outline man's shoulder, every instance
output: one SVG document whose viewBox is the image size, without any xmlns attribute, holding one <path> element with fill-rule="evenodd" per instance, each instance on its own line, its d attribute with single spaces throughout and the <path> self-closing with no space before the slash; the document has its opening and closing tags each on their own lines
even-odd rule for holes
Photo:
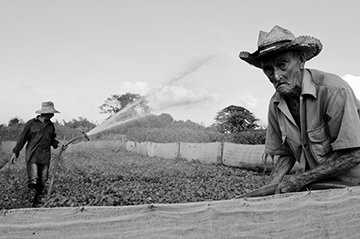
<svg viewBox="0 0 360 239">
<path fill-rule="evenodd" d="M 345 87 L 346 87 L 347 89 L 348 85 L 340 76 L 336 75 L 336 74 L 318 70 L 316 69 L 306 69 L 310 72 L 312 80 L 315 84 L 331 89 L 335 89 Z"/>
<path fill-rule="evenodd" d="M 54 121 L 53 123 L 50 119 L 49 121 L 49 125 L 52 125 L 50 126 L 55 127 Z"/>
<path fill-rule="evenodd" d="M 322 71 L 321 70 L 308 68 L 307 70 L 309 71 L 313 79 L 318 81 L 323 80 L 338 80 L 343 81 L 341 77 L 333 73 Z"/>
<path fill-rule="evenodd" d="M 55 125 L 50 119 L 47 124 L 47 127 L 53 128 L 51 129 L 55 131 Z"/>
<path fill-rule="evenodd" d="M 24 124 L 29 125 L 34 123 L 38 120 L 36 118 L 33 118 L 29 120 Z"/>
</svg>

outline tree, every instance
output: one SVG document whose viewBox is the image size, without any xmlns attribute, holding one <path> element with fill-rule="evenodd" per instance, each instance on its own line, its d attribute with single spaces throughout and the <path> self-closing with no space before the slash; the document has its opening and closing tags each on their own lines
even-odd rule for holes
<svg viewBox="0 0 360 239">
<path fill-rule="evenodd" d="M 158 120 L 160 123 L 161 127 L 163 127 L 163 128 L 168 126 L 172 124 L 174 121 L 173 117 L 169 114 L 167 113 L 163 113 L 158 116 Z"/>
<path fill-rule="evenodd" d="M 8 126 L 11 127 L 15 127 L 22 126 L 24 123 L 24 121 L 18 117 L 13 117 L 15 118 L 10 119 L 8 123 Z"/>
<path fill-rule="evenodd" d="M 184 120 L 177 120 L 179 121 L 174 121 L 174 122 L 171 126 L 171 127 L 176 128 L 181 128 L 198 129 L 204 129 L 205 127 L 197 123 L 190 120 L 182 121 Z"/>
<path fill-rule="evenodd" d="M 6 132 L 6 126 L 4 124 L 0 124 L 0 142 L 1 144 L 1 140 L 4 136 Z M 1 148 L 0 146 L 0 150 L 1 152 Z"/>
<path fill-rule="evenodd" d="M 118 112 L 124 108 L 130 103 L 131 103 L 137 100 L 141 97 L 139 94 L 125 93 L 127 94 L 119 95 L 113 95 L 105 100 L 105 103 L 100 106 L 100 113 L 108 114 L 110 116 Z"/>
<path fill-rule="evenodd" d="M 250 131 L 255 129 L 259 127 L 256 122 L 258 121 L 250 111 L 245 108 L 240 106 L 231 105 L 219 111 L 215 118 L 215 126 L 219 132 L 224 133 L 237 133 L 245 131 Z"/>
<path fill-rule="evenodd" d="M 18 117 L 15 117 L 10 119 L 7 126 L 2 124 L 0 132 L 1 140 L 17 140 L 23 129 L 24 125 L 25 124 L 23 120 Z"/>
<path fill-rule="evenodd" d="M 90 130 L 91 129 L 95 128 L 96 125 L 85 118 L 81 117 L 77 118 L 79 119 L 71 119 L 73 120 L 66 122 L 67 121 L 63 120 L 63 125 L 70 128 L 83 130 L 84 131 L 86 132 Z"/>
</svg>

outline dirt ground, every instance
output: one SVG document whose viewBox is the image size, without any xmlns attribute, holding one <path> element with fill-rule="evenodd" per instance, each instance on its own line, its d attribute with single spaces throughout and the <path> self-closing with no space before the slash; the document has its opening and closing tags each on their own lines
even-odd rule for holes
<svg viewBox="0 0 360 239">
<path fill-rule="evenodd" d="M 312 191 L 253 198 L 178 204 L 153 204 L 133 206 L 109 207 L 82 207 L 17 209 L 0 211 L 0 238 L 360 238 L 360 187 L 351 187 L 353 188 Z"/>
</svg>

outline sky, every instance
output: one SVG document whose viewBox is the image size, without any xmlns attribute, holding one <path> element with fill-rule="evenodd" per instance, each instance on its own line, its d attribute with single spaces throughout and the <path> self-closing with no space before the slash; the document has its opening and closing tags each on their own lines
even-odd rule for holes
<svg viewBox="0 0 360 239">
<path fill-rule="evenodd" d="M 0 124 L 7 124 L 11 118 L 17 117 L 26 121 L 36 116 L 35 111 L 41 109 L 41 102 L 53 101 L 59 113 L 52 119 L 68 121 L 82 117 L 100 125 L 108 116 L 100 113 L 100 107 L 110 95 L 132 93 L 150 96 L 153 114 L 169 113 L 177 120 L 190 120 L 208 126 L 214 123 L 214 118 L 220 110 L 230 105 L 242 106 L 252 112 L 261 125 L 266 125 L 268 102 L 275 89 L 260 70 L 237 58 L 240 51 L 255 52 L 259 31 L 270 31 L 275 24 L 290 30 L 295 36 L 308 35 L 320 39 L 324 48 L 319 55 L 306 63 L 307 67 L 334 73 L 348 81 L 360 99 L 360 50 L 358 43 L 360 39 L 359 16 L 360 2 L 355 0 L 311 0 L 295 1 L 289 0 L 267 1 L 209 0 L 135 0 L 0 0 Z"/>
</svg>

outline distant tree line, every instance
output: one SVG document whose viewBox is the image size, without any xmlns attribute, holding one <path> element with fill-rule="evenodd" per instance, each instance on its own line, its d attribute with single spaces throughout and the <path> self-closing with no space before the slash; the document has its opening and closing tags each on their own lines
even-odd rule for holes
<svg viewBox="0 0 360 239">
<path fill-rule="evenodd" d="M 118 138 L 140 142 L 148 141 L 161 143 L 174 142 L 217 142 L 222 141 L 245 144 L 265 144 L 265 129 L 261 127 L 257 124 L 258 120 L 250 111 L 240 106 L 231 105 L 218 112 L 214 118 L 216 122 L 208 128 L 190 120 L 185 121 L 179 120 L 174 120 L 170 114 L 166 113 L 158 115 L 150 114 L 144 117 L 131 121 L 109 130 L 95 135 L 94 139 L 114 139 Z M 82 116 L 77 119 L 73 119 L 69 121 L 54 121 L 58 140 L 68 140 L 79 136 L 82 131 L 87 132 L 97 126 Z M 99 108 L 101 113 L 106 113 L 110 117 L 123 109 L 129 104 L 141 98 L 141 96 L 136 94 L 127 93 L 123 95 L 113 95 L 106 100 Z M 2 140 L 17 140 L 23 128 L 25 122 L 18 117 L 11 118 L 7 125 L 0 125 L 0 136 Z"/>
<path fill-rule="evenodd" d="M 231 105 L 219 111 L 215 117 L 215 123 L 209 127 L 204 126 L 189 120 L 185 121 L 177 121 L 169 114 L 165 113 L 157 116 L 151 114 L 145 117 L 129 122 L 109 131 L 101 133 L 98 137 L 103 138 L 107 136 L 108 139 L 115 138 L 114 135 L 122 135 L 124 139 L 140 142 L 148 141 L 161 143 L 174 142 L 214 142 L 223 141 L 246 144 L 265 144 L 265 129 L 261 128 L 257 123 L 258 121 L 252 113 L 243 107 L 239 106 Z M 110 117 L 123 109 L 129 104 L 138 100 L 142 97 L 137 94 L 127 93 L 123 95 L 113 95 L 106 100 L 99 108 L 101 113 L 106 113 Z"/>
</svg>

